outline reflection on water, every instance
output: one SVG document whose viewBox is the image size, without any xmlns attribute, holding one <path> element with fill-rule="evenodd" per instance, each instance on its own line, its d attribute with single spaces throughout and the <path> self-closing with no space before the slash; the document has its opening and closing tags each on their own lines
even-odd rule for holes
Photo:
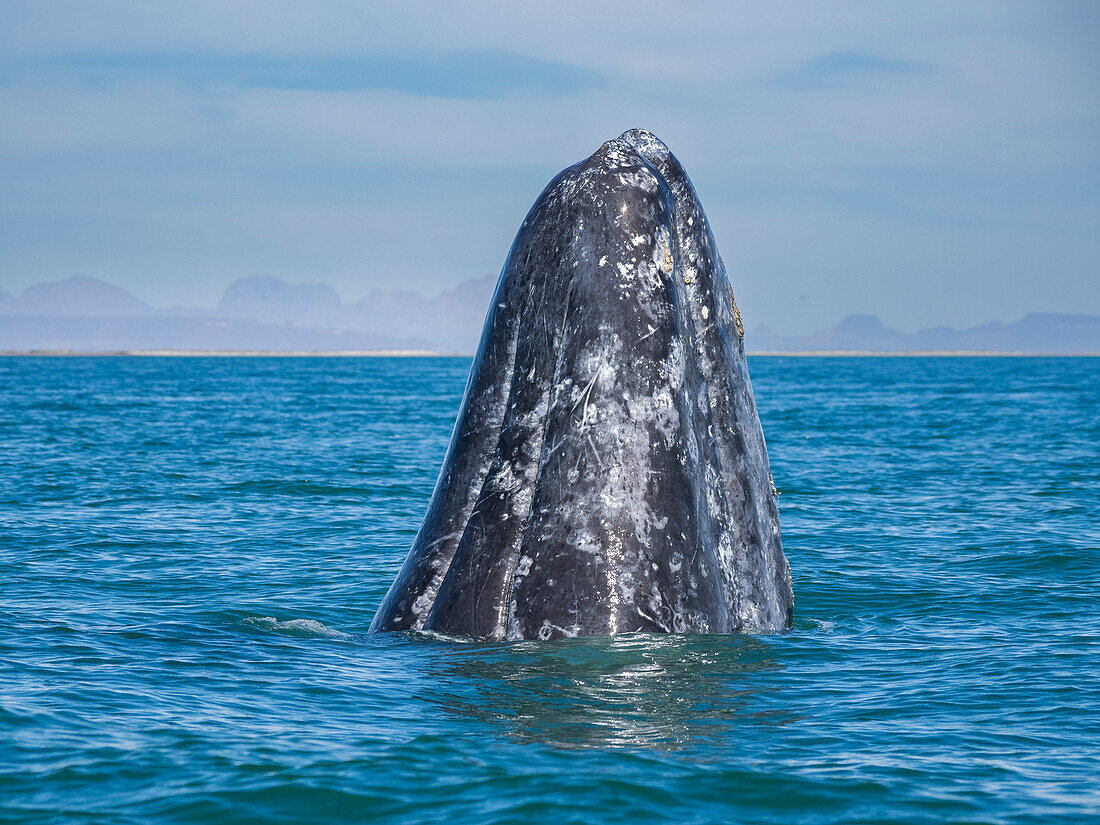
<svg viewBox="0 0 1100 825">
<path fill-rule="evenodd" d="M 485 645 L 456 644 L 418 637 L 431 650 L 425 661 L 433 694 L 423 697 L 448 712 L 500 728 L 515 738 L 569 748 L 608 747 L 672 749 L 725 736 L 735 724 L 785 721 L 785 717 L 747 712 L 748 698 L 762 688 L 751 677 L 758 672 L 781 668 L 766 640 L 751 636 L 638 635 Z"/>
</svg>

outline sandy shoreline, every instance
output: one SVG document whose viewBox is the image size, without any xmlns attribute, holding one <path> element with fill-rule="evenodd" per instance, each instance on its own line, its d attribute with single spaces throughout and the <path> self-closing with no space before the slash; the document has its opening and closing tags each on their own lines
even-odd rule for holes
<svg viewBox="0 0 1100 825">
<path fill-rule="evenodd" d="M 0 356 L 22 357 L 471 357 L 461 353 L 447 353 L 428 350 L 357 350 L 335 351 L 290 351 L 268 350 L 197 350 L 151 349 L 149 350 L 113 350 L 93 351 L 57 350 L 29 350 L 25 351 L 9 350 L 0 351 Z"/>
<path fill-rule="evenodd" d="M 58 350 L 1 350 L 0 357 L 272 357 L 305 358 L 361 357 L 472 357 L 473 353 L 456 353 L 425 350 L 367 350 L 321 351 L 235 350 L 195 350 L 151 349 L 147 350 L 114 350 L 92 351 Z M 819 351 L 748 351 L 748 356 L 779 357 L 1100 357 L 1100 352 L 1057 353 L 980 351 L 875 351 L 823 350 Z"/>
<path fill-rule="evenodd" d="M 1086 352 L 1052 353 L 1017 351 L 1010 352 L 1002 351 L 978 350 L 973 351 L 963 350 L 865 351 L 839 350 L 825 350 L 821 351 L 747 351 L 748 356 L 787 357 L 1099 357 L 1100 352 Z"/>
</svg>

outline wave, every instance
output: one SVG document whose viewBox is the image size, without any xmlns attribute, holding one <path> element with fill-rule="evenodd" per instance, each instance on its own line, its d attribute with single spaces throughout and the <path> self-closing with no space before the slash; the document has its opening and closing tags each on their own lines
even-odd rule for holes
<svg viewBox="0 0 1100 825">
<path fill-rule="evenodd" d="M 352 635 L 327 626 L 316 620 L 305 618 L 301 618 L 279 621 L 273 617 L 249 617 L 244 618 L 242 623 L 282 635 L 303 638 L 352 639 Z"/>
</svg>

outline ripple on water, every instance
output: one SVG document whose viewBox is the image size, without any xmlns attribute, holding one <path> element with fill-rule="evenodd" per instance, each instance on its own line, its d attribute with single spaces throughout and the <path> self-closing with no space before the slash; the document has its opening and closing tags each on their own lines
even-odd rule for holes
<svg viewBox="0 0 1100 825">
<path fill-rule="evenodd" d="M 778 486 L 785 546 L 795 579 L 796 626 L 779 636 L 646 636 L 486 645 L 418 634 L 364 633 L 420 523 L 461 397 L 468 362 L 459 359 L 0 359 L 0 789 L 5 821 L 204 822 L 610 822 L 1093 821 L 1100 810 L 1100 699 L 1095 689 L 1100 633 L 1094 598 L 1100 584 L 1100 360 L 1089 359 L 752 359 L 754 384 Z"/>
</svg>

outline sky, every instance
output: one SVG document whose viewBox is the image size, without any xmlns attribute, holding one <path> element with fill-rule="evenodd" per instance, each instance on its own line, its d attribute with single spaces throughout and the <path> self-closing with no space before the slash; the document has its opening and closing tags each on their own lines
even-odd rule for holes
<svg viewBox="0 0 1100 825">
<path fill-rule="evenodd" d="M 0 288 L 14 294 L 37 282 L 85 274 L 121 285 L 154 306 L 214 306 L 230 281 L 255 274 L 332 285 L 346 301 L 378 288 L 411 288 L 433 295 L 464 279 L 497 273 L 528 208 L 552 176 L 628 128 L 649 128 L 666 142 L 690 174 L 710 220 L 747 324 L 794 335 L 832 326 L 848 313 L 873 313 L 900 330 L 1014 320 L 1034 311 L 1100 314 L 1100 3 L 1084 2 L 577 2 L 201 2 L 5 2 L 0 9 Z"/>
</svg>

